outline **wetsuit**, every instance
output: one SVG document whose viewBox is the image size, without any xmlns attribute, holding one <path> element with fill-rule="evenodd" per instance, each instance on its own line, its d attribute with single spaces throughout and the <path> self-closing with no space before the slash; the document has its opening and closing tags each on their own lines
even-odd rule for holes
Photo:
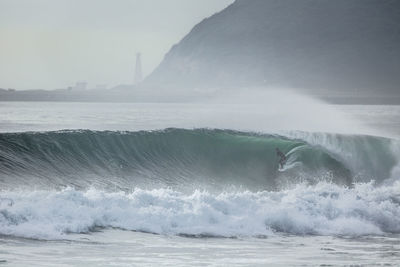
<svg viewBox="0 0 400 267">
<path fill-rule="evenodd" d="M 280 158 L 279 163 L 281 168 L 283 168 L 283 166 L 285 163 L 287 158 L 286 157 L 284 153 L 282 152 L 277 148 L 276 150 L 277 154 Z"/>
</svg>

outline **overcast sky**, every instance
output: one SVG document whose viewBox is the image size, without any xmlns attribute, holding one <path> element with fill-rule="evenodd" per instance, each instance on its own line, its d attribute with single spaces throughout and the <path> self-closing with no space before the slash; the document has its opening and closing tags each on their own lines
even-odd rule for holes
<svg viewBox="0 0 400 267">
<path fill-rule="evenodd" d="M 129 84 L 133 82 L 133 77 L 136 52 L 142 52 L 143 71 L 145 75 L 149 74 L 160 62 L 167 51 L 190 31 L 192 27 L 203 19 L 221 10 L 234 1 L 231 0 L 69 0 L 0 0 L 0 88 L 33 89 L 47 89 L 64 88 L 78 81 L 88 81 L 90 88 L 100 84 L 110 87 L 120 84 Z"/>
</svg>

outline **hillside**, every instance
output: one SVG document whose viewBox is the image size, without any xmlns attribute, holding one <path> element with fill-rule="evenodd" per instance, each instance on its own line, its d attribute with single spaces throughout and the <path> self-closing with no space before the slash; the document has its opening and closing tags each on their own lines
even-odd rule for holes
<svg viewBox="0 0 400 267">
<path fill-rule="evenodd" d="M 169 51 L 160 65 L 146 80 L 145 84 L 167 87 L 187 88 L 188 89 L 255 86 L 300 88 L 317 94 L 334 95 L 400 95 L 400 1 L 395 0 L 238 0 L 227 8 L 196 25 L 189 34 Z"/>
</svg>

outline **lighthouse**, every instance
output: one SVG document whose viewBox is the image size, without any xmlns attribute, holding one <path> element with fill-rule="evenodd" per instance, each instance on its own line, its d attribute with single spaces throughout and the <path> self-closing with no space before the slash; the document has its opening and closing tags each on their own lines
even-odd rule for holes
<svg viewBox="0 0 400 267">
<path fill-rule="evenodd" d="M 139 84 L 142 80 L 142 72 L 141 57 L 141 53 L 137 53 L 136 56 L 136 64 L 135 71 L 134 84 Z"/>
</svg>

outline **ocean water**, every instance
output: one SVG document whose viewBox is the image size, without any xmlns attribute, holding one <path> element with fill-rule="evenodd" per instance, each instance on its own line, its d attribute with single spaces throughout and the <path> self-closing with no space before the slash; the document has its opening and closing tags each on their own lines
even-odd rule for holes
<svg viewBox="0 0 400 267">
<path fill-rule="evenodd" d="M 0 102 L 0 265 L 14 266 L 272 266 L 400 266 L 400 106 L 336 106 L 294 95 L 287 97 L 266 95 L 243 100 L 243 96 L 204 103 L 58 103 L 36 102 Z M 285 153 L 287 161 L 281 169 L 275 151 L 277 147 Z"/>
</svg>

